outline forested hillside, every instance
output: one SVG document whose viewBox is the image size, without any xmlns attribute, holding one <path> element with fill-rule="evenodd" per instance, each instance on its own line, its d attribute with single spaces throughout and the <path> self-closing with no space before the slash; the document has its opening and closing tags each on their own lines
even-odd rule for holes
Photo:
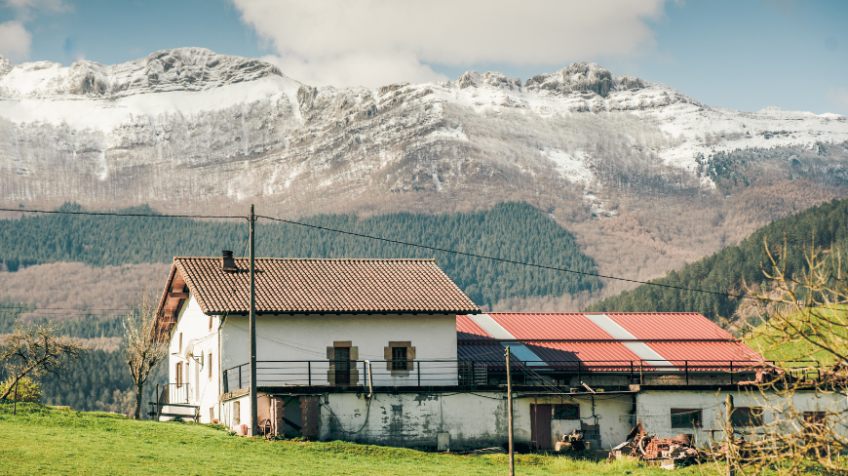
<svg viewBox="0 0 848 476">
<path fill-rule="evenodd" d="M 768 241 L 770 248 L 790 275 L 805 271 L 806 265 L 804 250 L 813 246 L 823 249 L 840 248 L 843 252 L 848 251 L 848 200 L 836 200 L 776 221 L 758 230 L 738 245 L 730 246 L 717 253 L 688 265 L 652 282 L 720 293 L 740 293 L 743 283 L 752 284 L 765 282 L 763 267 L 769 269 L 768 259 L 764 253 L 764 240 Z M 612 311 L 690 311 L 699 312 L 711 318 L 731 318 L 740 303 L 740 299 L 706 293 L 642 285 L 633 290 L 604 300 L 591 306 L 586 310 L 599 312 Z"/>
<path fill-rule="evenodd" d="M 42 386 L 43 395 L 42 403 L 53 405 L 65 405 L 81 411 L 108 411 L 125 414 L 131 411 L 135 402 L 133 383 L 121 351 L 94 348 L 89 350 L 81 362 L 62 372 L 55 375 L 49 374 L 38 379 Z M 121 335 L 120 319 L 105 320 L 89 315 L 84 317 L 54 322 L 42 317 L 32 320 L 31 324 L 49 324 L 57 334 L 84 340 L 110 339 L 117 340 Z M 20 303 L 0 301 L 0 335 L 12 332 L 17 319 L 21 314 L 32 310 L 33 306 Z M 161 384 L 167 381 L 166 366 L 161 364 L 153 373 L 145 390 L 146 396 L 144 402 L 152 401 L 155 383 Z M 6 378 L 3 368 L 0 368 L 0 382 Z M 144 406 L 143 412 L 149 411 L 149 406 Z"/>
<path fill-rule="evenodd" d="M 247 223 L 162 218 L 85 216 L 81 215 L 44 215 L 0 221 L 0 259 L 11 272 L 24 265 L 66 261 L 82 262 L 97 266 L 163 262 L 170 262 L 174 256 L 220 256 L 221 249 L 232 249 L 237 256 L 246 254 Z M 322 215 L 302 220 L 308 223 L 396 240 L 589 272 L 595 272 L 594 261 L 580 251 L 572 235 L 536 209 L 524 203 L 504 203 L 482 212 L 435 215 L 423 215 L 404 213 L 359 219 L 351 215 Z M 447 274 L 479 305 L 488 305 L 513 296 L 559 295 L 597 289 L 602 285 L 596 278 L 513 265 L 421 249 L 336 233 L 271 222 L 258 222 L 256 229 L 256 254 L 263 257 L 347 258 L 391 258 L 434 257 Z M 154 213 L 146 208 L 134 208 L 124 212 Z M 67 205 L 65 209 L 78 211 L 79 206 Z"/>
</svg>

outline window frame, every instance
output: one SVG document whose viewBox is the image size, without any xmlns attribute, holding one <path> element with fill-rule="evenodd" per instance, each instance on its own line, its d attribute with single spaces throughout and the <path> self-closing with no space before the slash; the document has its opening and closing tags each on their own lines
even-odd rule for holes
<svg viewBox="0 0 848 476">
<path fill-rule="evenodd" d="M 746 427 L 759 427 L 764 426 L 763 413 L 764 413 L 762 407 L 734 407 L 731 416 L 731 422 L 733 426 Z"/>
<path fill-rule="evenodd" d="M 557 420 L 580 420 L 580 404 L 554 404 L 553 407 L 553 415 L 552 419 Z M 567 413 L 569 409 L 575 409 L 575 416 L 568 416 Z M 563 415 L 559 415 L 558 412 L 562 410 Z"/>
<path fill-rule="evenodd" d="M 670 408 L 671 428 L 702 428 L 702 413 L 703 409 L 699 408 Z M 675 415 L 683 415 L 685 414 L 692 414 L 697 415 L 697 421 L 693 422 L 690 417 L 686 423 L 675 423 Z"/>
<path fill-rule="evenodd" d="M 409 359 L 408 358 L 408 347 L 397 346 L 399 347 L 391 347 L 392 357 L 391 361 L 392 367 L 391 371 L 407 371 Z M 395 354 L 399 354 L 402 353 L 402 358 L 398 355 Z"/>
</svg>

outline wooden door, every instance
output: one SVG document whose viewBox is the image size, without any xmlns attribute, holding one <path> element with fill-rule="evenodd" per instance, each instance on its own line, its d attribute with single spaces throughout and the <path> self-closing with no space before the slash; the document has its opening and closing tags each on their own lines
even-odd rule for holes
<svg viewBox="0 0 848 476">
<path fill-rule="evenodd" d="M 342 386 L 350 385 L 351 380 L 350 363 L 350 347 L 335 347 L 335 385 L 344 385 Z"/>
<path fill-rule="evenodd" d="M 552 443 L 551 438 L 552 432 L 551 428 L 552 418 L 552 404 L 531 404 L 530 408 L 531 424 L 531 438 L 533 448 L 537 450 L 548 450 L 552 449 Z"/>
</svg>

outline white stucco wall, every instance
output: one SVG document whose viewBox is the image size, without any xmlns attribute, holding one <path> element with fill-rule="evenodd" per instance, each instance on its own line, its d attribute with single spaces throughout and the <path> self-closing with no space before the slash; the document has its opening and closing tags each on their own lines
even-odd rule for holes
<svg viewBox="0 0 848 476">
<path fill-rule="evenodd" d="M 671 391 L 654 390 L 641 392 L 637 398 L 637 418 L 641 419 L 646 430 L 652 434 L 657 434 L 660 438 L 671 437 L 683 433 L 695 433 L 697 444 L 707 444 L 711 437 L 722 441 L 723 435 L 721 431 L 711 432 L 707 430 L 720 430 L 725 417 L 725 401 L 728 394 L 733 396 L 734 407 L 759 407 L 764 409 L 763 421 L 766 425 L 775 421 L 775 415 L 768 411 L 769 408 L 784 408 L 787 404 L 785 400 L 775 396 L 764 397 L 757 392 L 747 392 L 687 391 L 683 390 Z M 826 395 L 813 392 L 802 391 L 796 393 L 792 403 L 798 412 L 815 411 L 844 411 L 846 404 L 845 396 L 839 395 Z M 702 409 L 702 426 L 696 429 L 671 428 L 671 408 L 690 409 Z M 839 432 L 848 436 L 848 430 L 842 421 Z M 757 428 L 738 428 L 755 432 Z"/>
<path fill-rule="evenodd" d="M 168 367 L 169 383 L 176 383 L 176 363 L 188 363 L 188 372 L 184 370 L 183 381 L 189 385 L 178 390 L 176 395 L 181 397 L 187 389 L 188 403 L 199 406 L 199 414 L 203 423 L 207 423 L 219 418 L 220 409 L 218 404 L 219 386 L 219 355 L 217 334 L 219 319 L 213 316 L 211 333 L 209 329 L 209 317 L 203 313 L 194 297 L 191 294 L 180 310 L 176 325 L 172 331 L 169 349 Z M 167 406 L 162 410 L 167 413 L 190 413 L 185 409 Z M 190 348 L 193 359 L 186 355 Z M 182 347 L 180 347 L 180 337 L 182 333 Z M 210 379 L 209 365 L 212 370 Z"/>
<path fill-rule="evenodd" d="M 335 315 L 257 316 L 257 341 L 258 381 L 260 386 L 295 384 L 308 385 L 307 363 L 285 363 L 265 364 L 261 361 L 320 361 L 311 364 L 312 385 L 326 385 L 328 366 L 326 348 L 333 346 L 334 341 L 351 341 L 351 345 L 358 348 L 358 360 L 384 360 L 384 348 L 392 341 L 409 341 L 416 350 L 415 360 L 441 360 L 446 362 L 415 362 L 420 367 L 421 385 L 457 385 L 457 380 L 457 335 L 454 315 Z M 248 320 L 247 316 L 228 316 L 222 328 L 222 365 L 224 370 L 249 361 Z M 419 368 L 404 375 L 387 371 L 385 363 L 376 363 L 372 365 L 375 386 L 392 386 L 417 385 Z M 360 385 L 367 385 L 361 362 L 357 367 Z"/>
</svg>

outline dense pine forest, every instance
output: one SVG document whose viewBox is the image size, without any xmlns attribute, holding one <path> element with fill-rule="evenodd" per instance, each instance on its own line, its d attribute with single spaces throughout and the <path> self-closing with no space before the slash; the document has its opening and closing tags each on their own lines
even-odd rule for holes
<svg viewBox="0 0 848 476">
<path fill-rule="evenodd" d="M 730 246 L 711 256 L 704 258 L 653 282 L 720 293 L 741 293 L 744 283 L 750 284 L 763 283 L 766 279 L 762 271 L 771 267 L 765 254 L 764 241 L 768 242 L 770 248 L 790 275 L 806 271 L 805 251 L 815 247 L 819 249 L 841 249 L 843 253 L 848 251 L 848 199 L 833 201 L 776 221 L 758 230 L 738 245 Z M 589 307 L 589 311 L 603 312 L 612 311 L 624 312 L 629 311 L 690 311 L 699 312 L 711 318 L 731 318 L 740 303 L 740 299 L 705 293 L 642 285 L 633 290 L 604 300 Z"/>
<path fill-rule="evenodd" d="M 233 250 L 237 256 L 246 254 L 247 223 L 164 218 L 87 216 L 80 215 L 40 215 L 0 221 L 0 259 L 11 272 L 22 266 L 63 261 L 83 262 L 94 266 L 170 262 L 174 256 L 220 256 L 222 248 Z M 487 211 L 439 215 L 394 214 L 361 219 L 351 215 L 325 215 L 303 219 L 307 223 L 395 240 L 589 272 L 595 272 L 594 261 L 580 251 L 572 235 L 538 210 L 524 203 L 503 203 Z M 508 297 L 556 295 L 599 289 L 600 281 L 594 277 L 539 269 L 432 251 L 347 235 L 261 220 L 256 227 L 256 254 L 262 257 L 339 258 L 435 258 L 444 270 L 476 304 L 489 305 Z M 153 213 L 149 208 L 123 209 L 124 213 Z M 65 210 L 81 210 L 77 205 L 65 205 Z"/>
</svg>

